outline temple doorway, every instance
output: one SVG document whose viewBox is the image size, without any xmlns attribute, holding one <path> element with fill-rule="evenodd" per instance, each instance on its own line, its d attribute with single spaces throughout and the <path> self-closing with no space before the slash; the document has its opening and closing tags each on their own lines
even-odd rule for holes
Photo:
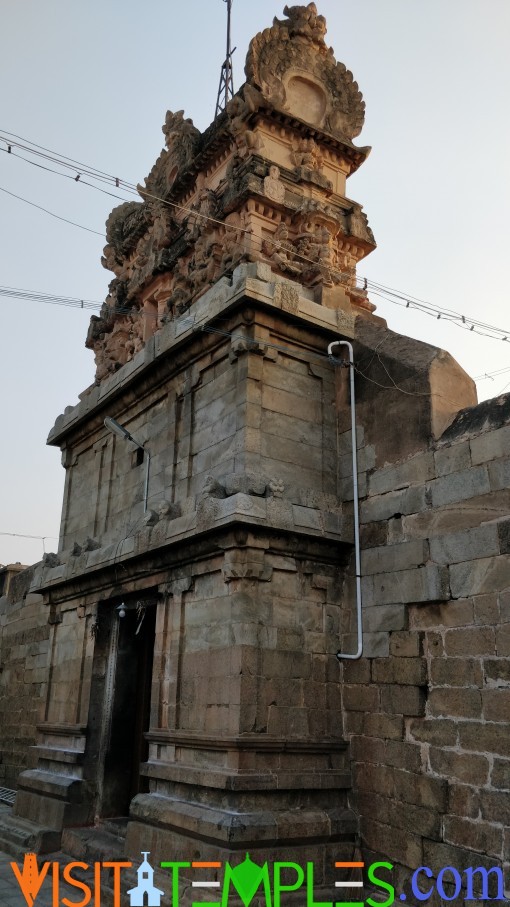
<svg viewBox="0 0 510 907">
<path fill-rule="evenodd" d="M 94 722 L 97 751 L 97 776 L 96 819 L 128 816 L 130 802 L 137 793 L 149 790 L 147 779 L 140 774 L 140 766 L 148 758 L 148 744 L 145 738 L 150 722 L 150 701 L 155 633 L 156 601 L 133 601 L 113 606 L 108 603 L 107 633 L 102 633 L 96 649 L 95 694 L 93 690 L 91 706 L 100 705 L 101 711 Z"/>
</svg>

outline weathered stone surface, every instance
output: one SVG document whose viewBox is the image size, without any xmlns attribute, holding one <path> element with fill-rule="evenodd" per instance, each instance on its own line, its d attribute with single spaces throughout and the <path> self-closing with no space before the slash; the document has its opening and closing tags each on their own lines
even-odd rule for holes
<svg viewBox="0 0 510 907">
<path fill-rule="evenodd" d="M 59 418 L 49 440 L 63 448 L 66 479 L 61 550 L 34 569 L 14 599 L 0 603 L 0 685 L 1 783 L 13 783 L 23 768 L 17 810 L 37 821 L 45 812 L 55 828 L 113 813 L 131 815 L 127 847 L 173 858 L 223 860 L 252 844 L 266 860 L 308 857 L 319 869 L 357 854 L 391 858 L 402 877 L 424 861 L 508 856 L 508 737 L 510 629 L 508 399 L 474 407 L 474 385 L 447 353 L 389 331 L 356 281 L 356 265 L 375 245 L 362 208 L 346 196 L 346 181 L 368 154 L 351 143 L 362 123 L 363 105 L 356 84 L 325 46 L 325 22 L 311 4 L 289 8 L 250 44 L 246 84 L 203 135 L 182 112 L 166 114 L 164 148 L 135 201 L 117 208 L 108 219 L 104 264 L 116 275 L 99 318 L 93 319 L 87 342 L 96 355 L 97 384 Z M 358 471 L 362 529 L 363 655 L 358 662 L 336 658 L 357 650 L 349 375 L 339 358 L 325 359 L 326 344 L 341 336 L 353 340 L 356 366 Z M 104 414 L 117 418 L 141 447 L 104 430 Z M 144 772 L 150 790 L 135 799 L 122 781 Z M 135 714 L 140 730 L 136 751 L 124 742 Z M 111 751 L 105 760 L 101 727 L 111 726 Z M 152 456 L 147 501 L 145 494 L 147 451 Z M 149 750 L 144 769 L 136 762 L 147 742 Z"/>
<path fill-rule="evenodd" d="M 472 463 L 475 465 L 499 458 L 505 457 L 508 453 L 510 441 L 510 426 L 506 425 L 494 431 L 485 433 L 475 438 L 471 439 L 470 443 Z"/>
<path fill-rule="evenodd" d="M 484 557 L 497 556 L 500 552 L 498 532 L 498 527 L 496 523 L 489 523 L 478 527 L 458 533 L 443 535 L 439 538 L 432 539 L 430 543 L 430 556 L 433 561 L 444 564 L 452 564 Z"/>
<path fill-rule="evenodd" d="M 372 680 L 384 683 L 408 684 L 420 686 L 424 684 L 426 680 L 427 668 L 424 658 L 394 658 L 392 659 L 379 659 L 375 660 L 372 666 Z"/>
<path fill-rule="evenodd" d="M 395 605 L 380 605 L 372 607 L 365 607 L 363 610 L 363 626 L 367 633 L 375 633 L 380 631 L 401 630 L 406 624 L 406 611 L 404 605 L 397 604 Z"/>
<path fill-rule="evenodd" d="M 363 501 L 361 505 L 361 522 L 374 522 L 391 518 L 396 514 L 412 514 L 426 509 L 428 505 L 426 489 L 422 487 L 412 487 L 407 489 L 388 493 Z"/>
<path fill-rule="evenodd" d="M 383 710 L 389 714 L 395 714 L 407 716 L 419 716 L 424 714 L 426 700 L 423 688 L 416 686 L 410 686 L 394 684 L 382 687 L 382 704 Z"/>
<path fill-rule="evenodd" d="M 367 606 L 381 604 L 443 601 L 449 597 L 449 580 L 447 568 L 430 565 L 412 569 L 380 574 L 364 578 L 365 599 Z"/>
<path fill-rule="evenodd" d="M 448 630 L 445 634 L 445 638 L 444 649 L 447 656 L 453 656 L 496 655 L 495 636 L 493 627 L 474 627 L 452 630 Z"/>
<path fill-rule="evenodd" d="M 488 466 L 490 484 L 492 490 L 498 491 L 502 489 L 507 489 L 510 485 L 510 459 L 506 458 L 495 462 L 490 462 Z"/>
<path fill-rule="evenodd" d="M 430 488 L 432 496 L 432 506 L 440 507 L 488 493 L 490 489 L 488 470 L 485 466 L 477 466 L 436 479 L 430 482 Z"/>
<path fill-rule="evenodd" d="M 430 764 L 433 771 L 437 774 L 458 779 L 459 781 L 472 784 L 476 786 L 482 786 L 487 782 L 489 771 L 489 761 L 487 757 L 469 752 L 456 753 L 451 751 L 431 747 L 429 753 Z M 481 745 L 479 749 L 484 749 Z"/>
<path fill-rule="evenodd" d="M 377 470 L 371 474 L 369 482 L 370 494 L 375 495 L 397 490 L 410 485 L 423 484 L 429 479 L 434 478 L 434 461 L 432 453 L 426 453 L 412 458 L 406 462 L 382 469 Z"/>
<path fill-rule="evenodd" d="M 481 687 L 483 682 L 483 672 L 481 659 L 467 658 L 464 652 L 460 657 L 438 658 L 432 658 L 430 666 L 430 674 L 432 682 L 436 685 L 441 686 L 466 688 L 470 686 L 477 687 Z"/>
<path fill-rule="evenodd" d="M 461 443 L 454 444 L 450 447 L 442 447 L 435 451 L 434 458 L 437 476 L 443 476 L 460 471 L 471 466 L 470 446 L 468 440 Z"/>
<path fill-rule="evenodd" d="M 498 557 L 483 557 L 478 560 L 455 564 L 450 567 L 450 579 L 451 593 L 454 598 L 459 598 L 472 595 L 501 591 L 510 588 L 510 555 L 505 554 Z"/>
<path fill-rule="evenodd" d="M 423 566 L 428 559 L 428 546 L 425 540 L 415 540 L 401 544 L 387 545 L 381 547 L 372 547 L 362 553 L 362 569 L 363 575 L 367 575 L 405 570 L 409 568 Z"/>
</svg>

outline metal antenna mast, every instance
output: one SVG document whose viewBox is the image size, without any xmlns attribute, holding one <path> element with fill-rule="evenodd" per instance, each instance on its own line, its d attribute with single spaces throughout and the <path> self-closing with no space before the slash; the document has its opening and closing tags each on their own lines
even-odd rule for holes
<svg viewBox="0 0 510 907">
<path fill-rule="evenodd" d="M 215 113 L 215 120 L 225 110 L 228 103 L 234 94 L 232 56 L 236 48 L 231 49 L 231 10 L 233 0 L 224 0 L 227 4 L 227 34 L 226 57 L 222 66 Z"/>
</svg>

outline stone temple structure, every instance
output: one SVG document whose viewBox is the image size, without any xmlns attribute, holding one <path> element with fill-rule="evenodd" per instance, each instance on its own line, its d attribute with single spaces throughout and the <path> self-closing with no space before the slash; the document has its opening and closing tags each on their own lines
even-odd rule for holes
<svg viewBox="0 0 510 907">
<path fill-rule="evenodd" d="M 325 42 L 326 23 L 313 4 L 291 7 L 250 43 L 245 83 L 213 125 L 203 135 L 181 111 L 165 115 L 165 146 L 135 200 L 118 206 L 108 218 L 103 264 L 115 275 L 100 316 L 92 318 L 86 344 L 96 354 L 96 381 L 56 422 L 48 442 L 61 448 L 66 477 L 59 550 L 19 576 L 0 610 L 5 670 L 0 683 L 4 785 L 18 787 L 14 815 L 0 837 L 34 849 L 72 848 L 76 829 L 122 817 L 127 856 L 150 850 L 153 859 L 220 861 L 249 852 L 256 860 L 314 861 L 316 890 L 329 903 L 336 862 L 381 856 L 394 862 L 403 884 L 418 865 L 504 865 L 510 858 L 507 824 L 510 770 L 508 736 L 510 625 L 508 397 L 477 407 L 473 382 L 446 352 L 389 332 L 356 276 L 356 266 L 376 245 L 361 205 L 348 197 L 347 179 L 364 162 L 370 149 L 354 143 L 364 123 L 364 104 L 356 82 Z M 356 652 L 356 580 L 349 362 L 328 356 L 328 345 L 339 339 L 354 345 L 364 613 L 364 653 L 359 661 L 337 660 L 336 652 Z M 16 720 L 24 725 L 24 755 L 16 745 Z"/>
</svg>

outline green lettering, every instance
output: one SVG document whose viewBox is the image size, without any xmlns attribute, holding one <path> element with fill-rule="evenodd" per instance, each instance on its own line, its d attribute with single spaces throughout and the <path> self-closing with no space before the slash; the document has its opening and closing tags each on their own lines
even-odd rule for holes
<svg viewBox="0 0 510 907">
<path fill-rule="evenodd" d="M 280 900 L 281 892 L 287 891 L 294 891 L 301 887 L 303 883 L 305 875 L 302 867 L 295 863 L 291 862 L 276 862 L 274 865 L 274 881 L 273 885 L 274 907 L 280 907 L 281 899 Z M 283 884 L 281 880 L 282 870 L 289 869 L 296 872 L 296 881 L 290 884 Z"/>
<path fill-rule="evenodd" d="M 376 876 L 375 870 L 381 867 L 391 871 L 393 868 L 393 864 L 386 862 L 374 862 L 368 868 L 368 880 L 374 885 L 388 892 L 389 896 L 385 902 L 375 901 L 369 897 L 367 898 L 366 903 L 370 905 L 370 907 L 389 907 L 394 903 L 395 897 L 395 891 L 392 885 Z"/>
<path fill-rule="evenodd" d="M 307 901 L 307 907 L 333 907 L 332 902 L 315 902 L 314 897 L 314 864 L 311 862 L 307 862 L 306 867 L 306 879 Z"/>
<path fill-rule="evenodd" d="M 231 884 L 235 888 L 245 907 L 249 906 L 262 883 L 267 907 L 271 907 L 271 895 L 269 873 L 267 862 L 261 867 L 254 863 L 247 854 L 245 860 L 234 868 L 227 862 L 225 868 L 222 896 L 221 907 L 228 907 L 229 891 Z"/>
<path fill-rule="evenodd" d="M 161 868 L 170 868 L 172 879 L 172 907 L 178 907 L 179 895 L 178 879 L 179 873 L 179 869 L 188 867 L 192 864 L 188 862 L 161 862 Z"/>
</svg>

